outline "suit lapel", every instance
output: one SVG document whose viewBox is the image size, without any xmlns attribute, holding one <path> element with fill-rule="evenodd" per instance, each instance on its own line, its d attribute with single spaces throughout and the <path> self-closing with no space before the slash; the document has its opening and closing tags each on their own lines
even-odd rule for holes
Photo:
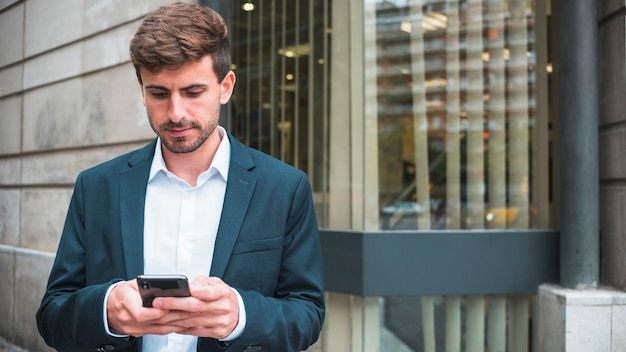
<svg viewBox="0 0 626 352">
<path fill-rule="evenodd" d="M 128 161 L 129 168 L 120 172 L 120 211 L 122 240 L 125 264 L 128 278 L 133 278 L 143 273 L 143 243 L 144 221 L 144 210 L 147 184 L 152 158 L 154 154 L 155 141 L 142 149 L 132 158 Z"/>
<path fill-rule="evenodd" d="M 211 272 L 212 276 L 222 277 L 235 244 L 251 199 L 257 180 L 256 176 L 249 171 L 254 168 L 254 162 L 247 148 L 228 134 L 231 145 L 231 156 L 228 179 L 223 207 L 217 234 Z M 120 215 L 124 257 L 128 278 L 133 278 L 143 273 L 143 246 L 144 210 L 147 184 L 156 141 L 155 141 L 138 152 L 129 162 L 129 168 L 120 172 Z"/>
<path fill-rule="evenodd" d="M 211 276 L 222 277 L 226 268 L 243 222 L 244 216 L 247 212 L 257 180 L 256 176 L 249 171 L 254 167 L 254 163 L 250 154 L 244 145 L 235 140 L 229 133 L 228 135 L 231 145 L 231 157 L 227 184 L 223 207 L 217 234 L 211 270 Z"/>
</svg>

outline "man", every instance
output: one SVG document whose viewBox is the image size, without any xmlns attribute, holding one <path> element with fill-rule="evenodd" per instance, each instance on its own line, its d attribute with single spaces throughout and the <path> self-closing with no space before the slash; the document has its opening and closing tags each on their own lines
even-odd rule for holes
<svg viewBox="0 0 626 352">
<path fill-rule="evenodd" d="M 307 348 L 318 339 L 324 316 L 321 253 L 309 182 L 304 173 L 266 155 L 242 145 L 218 125 L 220 106 L 229 102 L 236 76 L 230 69 L 230 52 L 225 21 L 211 9 L 195 5 L 177 4 L 159 8 L 144 19 L 131 42 L 130 50 L 150 123 L 158 138 L 145 147 L 84 171 L 77 178 L 57 254 L 37 317 L 38 327 L 47 344 L 61 351 L 277 351 L 299 351 Z M 154 299 L 152 308 L 143 308 L 135 277 L 144 274 L 184 274 L 190 278 L 190 298 L 159 297 Z"/>
</svg>

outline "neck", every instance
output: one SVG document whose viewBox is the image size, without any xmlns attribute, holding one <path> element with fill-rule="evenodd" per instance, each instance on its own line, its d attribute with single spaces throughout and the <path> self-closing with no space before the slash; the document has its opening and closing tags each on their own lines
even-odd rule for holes
<svg viewBox="0 0 626 352">
<path fill-rule="evenodd" d="M 194 188 L 197 184 L 198 176 L 203 172 L 208 170 L 219 146 L 221 142 L 220 133 L 216 130 L 205 142 L 204 144 L 194 151 L 189 153 L 173 153 L 165 148 L 161 144 L 162 153 L 167 169 L 175 175 L 185 181 Z"/>
</svg>

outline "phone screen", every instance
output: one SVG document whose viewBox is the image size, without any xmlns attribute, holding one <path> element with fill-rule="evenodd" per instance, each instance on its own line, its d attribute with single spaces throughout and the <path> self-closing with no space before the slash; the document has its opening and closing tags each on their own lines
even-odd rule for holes
<svg viewBox="0 0 626 352">
<path fill-rule="evenodd" d="M 144 307 L 152 307 L 152 302 L 155 297 L 189 297 L 190 295 L 187 276 L 181 275 L 141 275 L 137 277 L 137 282 L 142 299 Z"/>
</svg>

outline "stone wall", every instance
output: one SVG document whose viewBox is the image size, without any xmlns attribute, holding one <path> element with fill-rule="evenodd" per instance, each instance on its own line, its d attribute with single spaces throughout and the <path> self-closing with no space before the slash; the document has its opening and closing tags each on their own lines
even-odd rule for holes
<svg viewBox="0 0 626 352">
<path fill-rule="evenodd" d="M 0 0 L 0 269 L 0 335 L 7 341 L 31 351 L 48 351 L 37 331 L 34 316 L 44 290 L 62 228 L 74 181 L 81 170 L 142 145 L 155 136 L 148 124 L 132 66 L 129 61 L 128 44 L 143 16 L 152 9 L 174 1 L 166 0 Z"/>
<path fill-rule="evenodd" d="M 566 289 L 556 285 L 541 285 L 537 297 L 537 328 L 539 332 L 534 350 L 536 352 L 623 352 L 626 347 L 626 332 L 624 328 L 626 321 L 626 292 L 606 287 L 601 287 L 597 289 L 581 290 Z"/>
<path fill-rule="evenodd" d="M 626 291 L 626 133 L 626 79 L 625 32 L 626 1 L 622 0 L 598 0 L 599 39 L 600 92 L 599 96 L 600 112 L 600 214 L 601 240 L 601 283 Z"/>
</svg>

